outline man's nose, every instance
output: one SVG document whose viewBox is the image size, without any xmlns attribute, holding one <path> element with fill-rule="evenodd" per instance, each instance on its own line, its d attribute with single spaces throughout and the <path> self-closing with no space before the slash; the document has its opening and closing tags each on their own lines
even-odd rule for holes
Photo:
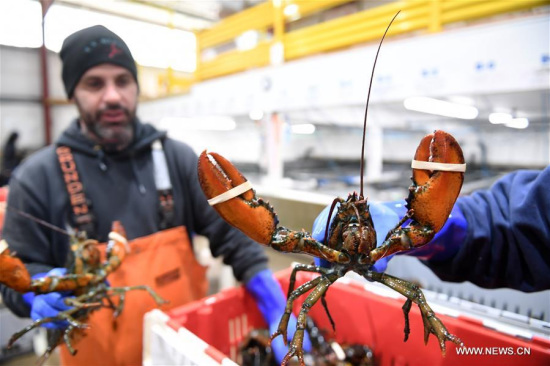
<svg viewBox="0 0 550 366">
<path fill-rule="evenodd" d="M 118 103 L 121 99 L 121 95 L 120 91 L 114 83 L 107 83 L 104 95 L 104 101 L 108 104 Z"/>
</svg>

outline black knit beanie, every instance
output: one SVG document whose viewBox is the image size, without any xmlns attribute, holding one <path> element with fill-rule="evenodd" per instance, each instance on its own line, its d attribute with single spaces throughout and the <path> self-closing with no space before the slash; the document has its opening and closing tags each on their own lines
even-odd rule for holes
<svg viewBox="0 0 550 366">
<path fill-rule="evenodd" d="M 89 69 L 97 65 L 104 63 L 108 63 L 120 66 L 129 70 L 137 82 L 137 70 L 135 62 L 127 45 L 120 37 L 103 26 L 98 25 L 80 30 L 67 37 L 64 42 L 60 54 L 63 65 L 62 72 L 62 77 L 68 98 L 72 98 L 75 87 L 84 73 Z"/>
</svg>

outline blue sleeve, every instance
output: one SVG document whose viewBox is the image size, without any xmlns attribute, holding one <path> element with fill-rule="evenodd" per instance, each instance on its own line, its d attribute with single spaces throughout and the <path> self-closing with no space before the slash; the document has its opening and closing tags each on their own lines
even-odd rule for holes
<svg viewBox="0 0 550 366">
<path fill-rule="evenodd" d="M 455 257 L 445 262 L 425 262 L 442 280 L 456 282 L 468 281 L 485 288 L 495 288 L 506 287 L 526 292 L 532 292 L 550 289 L 550 166 L 542 171 L 518 171 L 507 175 L 499 180 L 489 189 L 476 192 L 470 196 L 460 197 L 457 202 L 468 223 L 468 232 L 465 242 Z"/>
</svg>

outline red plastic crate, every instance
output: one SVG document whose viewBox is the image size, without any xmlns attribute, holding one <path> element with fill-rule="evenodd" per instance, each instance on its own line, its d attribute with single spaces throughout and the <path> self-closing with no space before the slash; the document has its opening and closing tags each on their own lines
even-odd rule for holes
<svg viewBox="0 0 550 366">
<path fill-rule="evenodd" d="M 376 365 L 550 365 L 550 339 L 543 337 L 533 337 L 527 339 L 509 335 L 486 327 L 480 319 L 459 315 L 455 317 L 437 314 L 449 331 L 459 337 L 470 350 L 479 354 L 458 354 L 455 344 L 447 342 L 447 357 L 442 357 L 436 337 L 430 334 L 428 345 L 424 345 L 424 333 L 422 321 L 418 308 L 414 303 L 410 313 L 410 324 L 411 332 L 407 342 L 403 342 L 404 318 L 402 308 L 405 298 L 398 294 L 389 296 L 381 295 L 361 283 L 344 279 L 337 282 L 329 289 L 326 296 L 329 309 L 336 325 L 336 332 L 332 333 L 329 321 L 321 304 L 316 304 L 309 313 L 321 329 L 329 330 L 338 342 L 363 343 L 373 348 Z M 238 347 L 240 342 L 251 329 L 266 326 L 251 296 L 242 287 L 227 290 L 220 293 L 167 312 L 169 326 L 174 329 L 182 326 L 231 359 L 239 363 Z M 286 293 L 288 285 L 291 269 L 280 272 L 276 275 Z M 298 276 L 296 287 L 317 275 L 301 271 Z M 306 296 L 304 294 L 295 305 L 295 315 Z"/>
</svg>

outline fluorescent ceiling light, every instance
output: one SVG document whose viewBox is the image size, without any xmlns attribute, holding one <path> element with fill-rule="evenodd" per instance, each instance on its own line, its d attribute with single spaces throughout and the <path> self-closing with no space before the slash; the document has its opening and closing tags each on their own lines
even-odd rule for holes
<svg viewBox="0 0 550 366">
<path fill-rule="evenodd" d="M 236 122 L 233 118 L 225 116 L 205 116 L 201 117 L 192 118 L 184 117 L 166 117 L 160 120 L 160 125 L 169 131 L 189 130 L 212 131 L 225 131 L 234 130 L 236 127 Z"/>
<path fill-rule="evenodd" d="M 244 32 L 239 36 L 235 39 L 237 49 L 242 51 L 247 50 L 249 50 L 255 48 L 258 43 L 259 39 L 259 35 L 258 31 L 253 30 L 249 30 Z"/>
<path fill-rule="evenodd" d="M 496 112 L 495 113 L 491 113 L 488 118 L 491 124 L 504 124 L 510 122 L 512 119 L 512 115 L 508 113 Z"/>
<path fill-rule="evenodd" d="M 291 20 L 295 20 L 299 18 L 300 17 L 299 8 L 297 4 L 290 4 L 286 6 L 283 11 L 285 16 L 291 19 Z"/>
<path fill-rule="evenodd" d="M 489 115 L 489 121 L 493 124 L 503 124 L 508 127 L 512 128 L 523 129 L 528 127 L 529 123 L 528 118 L 513 118 L 512 114 L 500 112 L 496 112 Z"/>
<path fill-rule="evenodd" d="M 291 132 L 295 134 L 312 134 L 316 131 L 315 125 L 305 123 L 307 124 L 297 124 L 291 125 Z"/>
<path fill-rule="evenodd" d="M 478 113 L 477 108 L 468 105 L 453 103 L 446 101 L 425 97 L 412 97 L 404 100 L 404 105 L 406 109 L 411 110 L 432 114 L 462 119 L 473 119 L 477 117 Z"/>
<path fill-rule="evenodd" d="M 524 129 L 528 127 L 529 123 L 529 122 L 527 118 L 515 118 L 510 121 L 505 123 L 505 126 L 512 128 L 520 129 Z"/>
</svg>

